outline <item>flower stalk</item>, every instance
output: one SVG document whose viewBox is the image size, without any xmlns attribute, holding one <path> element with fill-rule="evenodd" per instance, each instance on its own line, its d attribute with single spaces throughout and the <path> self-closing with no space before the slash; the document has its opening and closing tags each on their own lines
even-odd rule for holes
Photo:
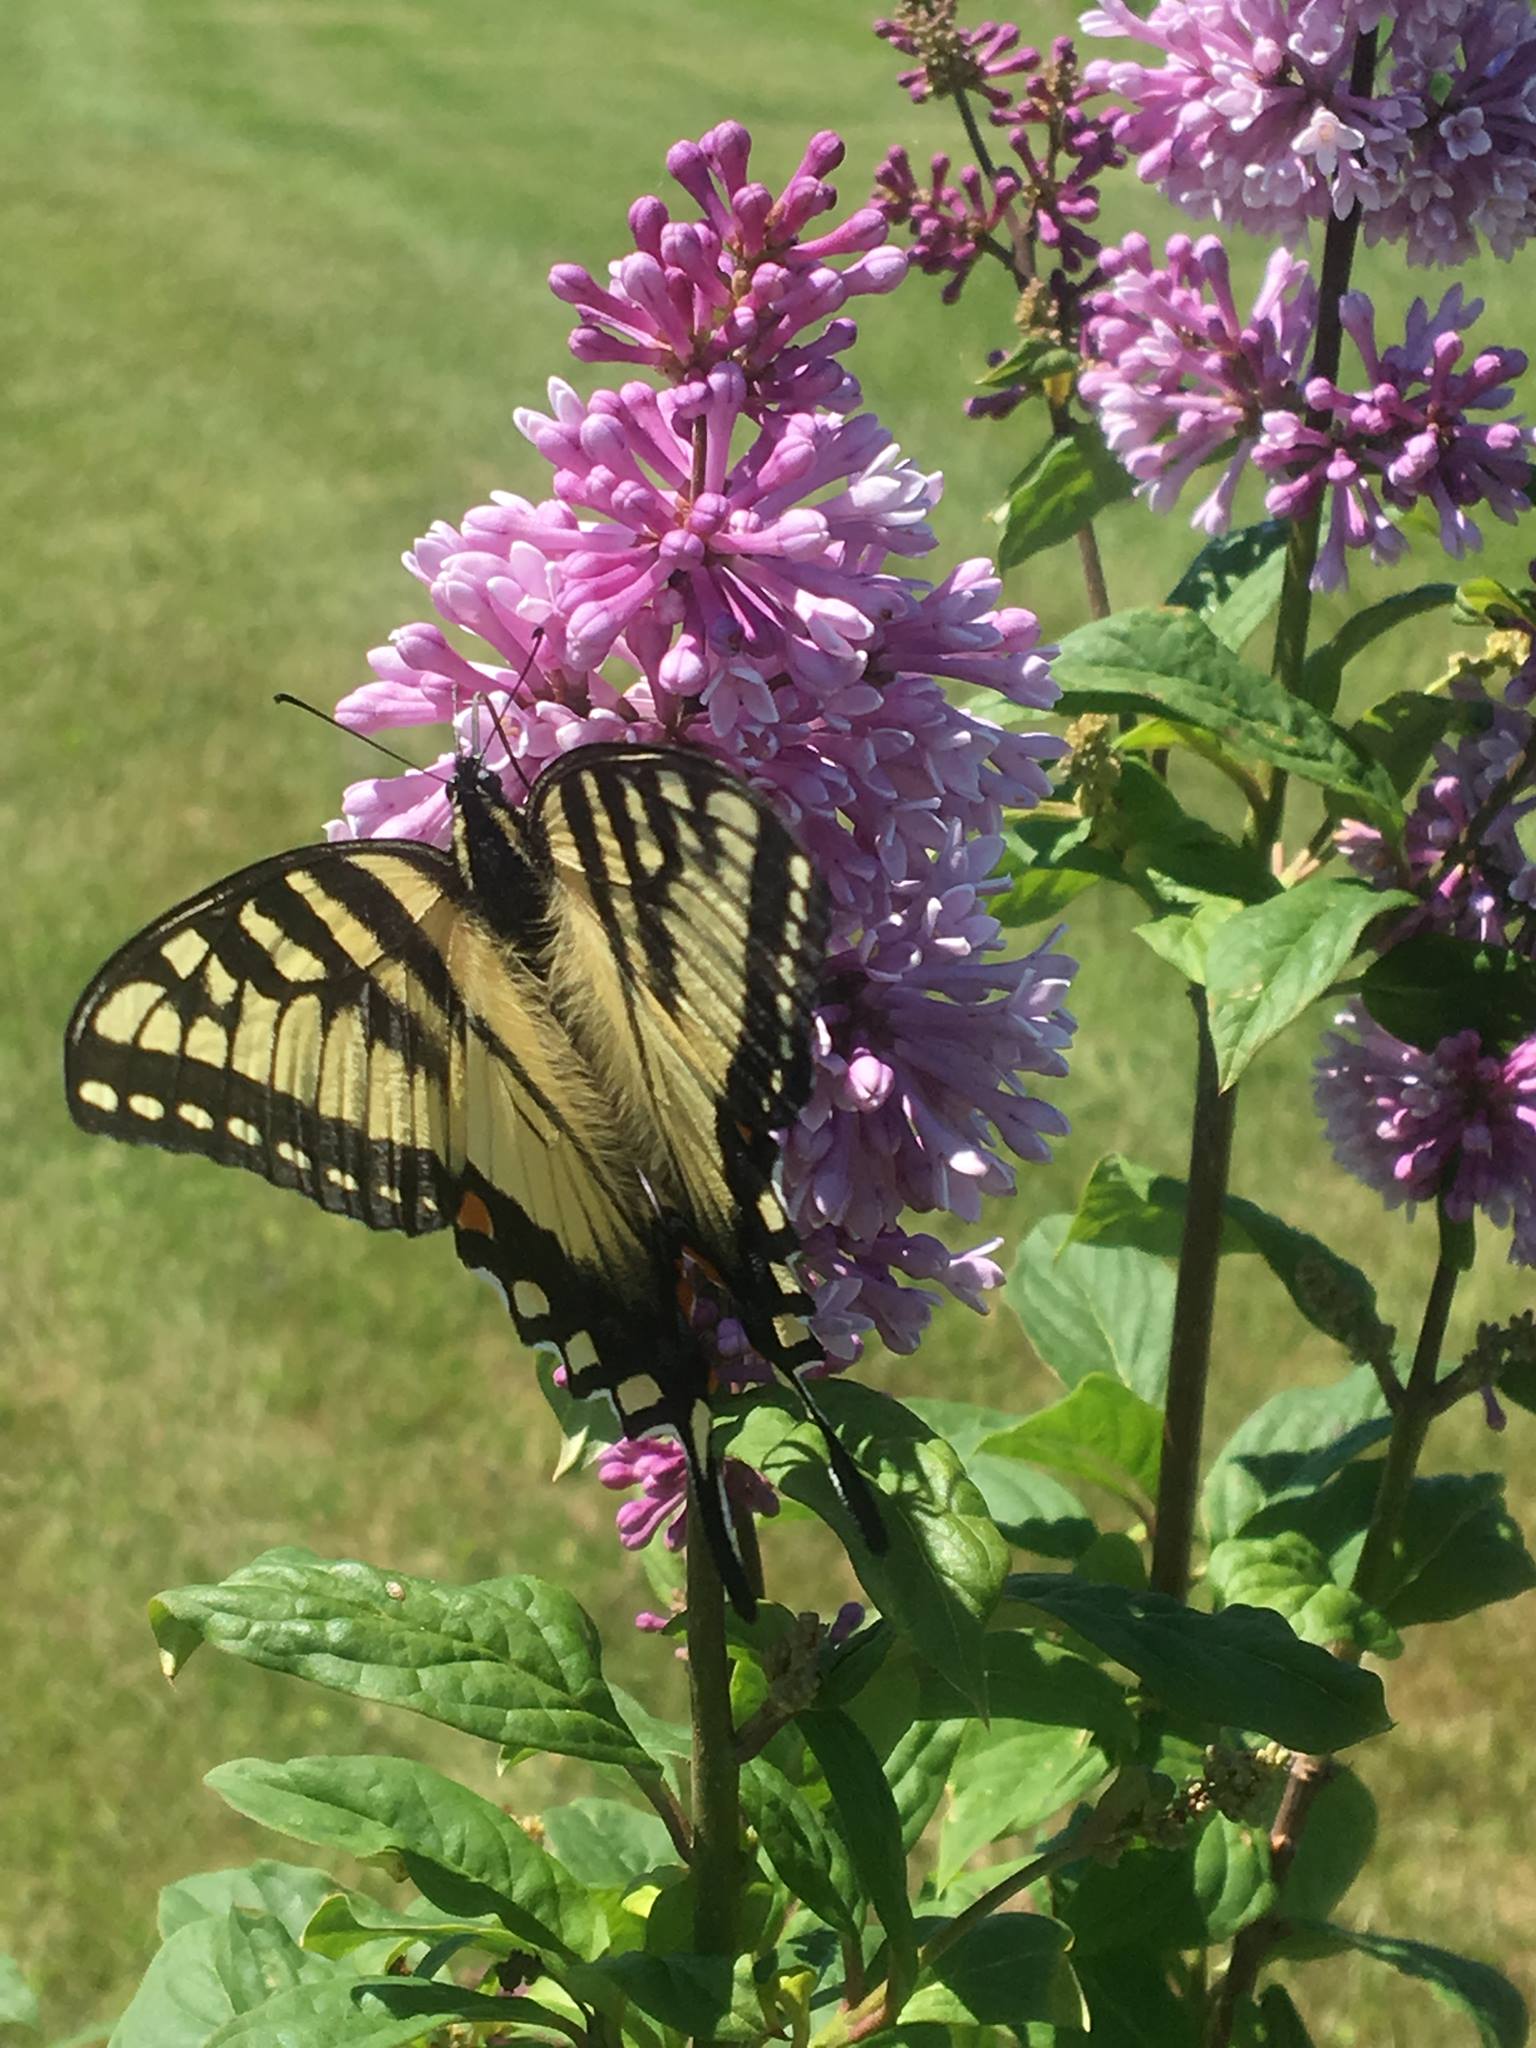
<svg viewBox="0 0 1536 2048">
<path fill-rule="evenodd" d="M 1235 1089 L 1221 1090 L 1204 989 L 1190 987 L 1197 1028 L 1197 1067 L 1185 1220 L 1178 1267 L 1150 1582 L 1154 1589 L 1182 1601 L 1188 1591 L 1216 1286 L 1236 1108 Z"/>
<path fill-rule="evenodd" d="M 731 1710 L 724 1591 L 707 1543 L 697 1542 L 687 1545 L 687 1599 L 686 1622 L 692 1738 L 691 1770 L 693 1821 L 694 1946 L 699 1954 L 735 1954 L 738 1896 L 740 1889 L 740 1827 L 739 1772 Z"/>
</svg>

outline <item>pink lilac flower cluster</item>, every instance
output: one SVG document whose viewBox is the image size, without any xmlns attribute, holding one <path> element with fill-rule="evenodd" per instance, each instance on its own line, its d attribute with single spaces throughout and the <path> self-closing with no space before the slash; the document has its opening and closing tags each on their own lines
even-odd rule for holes
<svg viewBox="0 0 1536 2048">
<path fill-rule="evenodd" d="M 1483 302 L 1464 303 L 1460 285 L 1448 291 L 1433 316 L 1421 299 L 1410 308 L 1403 342 L 1380 349 L 1370 300 L 1364 293 L 1346 293 L 1340 318 L 1370 381 L 1365 388 L 1348 392 L 1331 380 L 1313 377 L 1302 387 L 1307 416 L 1287 407 L 1266 415 L 1254 462 L 1276 478 L 1265 505 L 1276 516 L 1297 518 L 1327 497 L 1330 505 L 1313 581 L 1318 588 L 1336 588 L 1346 581 L 1345 550 L 1365 545 L 1377 562 L 1396 560 L 1407 544 L 1390 515 L 1424 501 L 1436 515 L 1443 549 L 1457 559 L 1481 547 L 1482 535 L 1470 511 L 1480 504 L 1508 524 L 1530 509 L 1528 454 L 1536 432 L 1503 414 L 1515 399 L 1512 384 L 1528 367 L 1520 349 L 1488 348 L 1463 367 L 1463 331 L 1480 315 Z"/>
<path fill-rule="evenodd" d="M 1017 166 L 965 166 L 950 183 L 948 156 L 935 155 L 926 187 L 916 177 L 905 149 L 894 147 L 877 169 L 874 199 L 893 226 L 905 226 L 913 237 L 919 269 L 948 278 L 942 298 L 953 304 L 982 253 L 995 254 L 1013 271 L 1021 289 L 1043 287 L 1043 302 L 1029 309 L 1032 327 L 1047 323 L 1058 336 L 1075 333 L 1074 305 L 1098 254 L 1099 240 L 1089 231 L 1099 212 L 1098 177 L 1125 160 L 1107 112 L 1091 111 L 1072 40 L 1058 37 L 1046 62 L 1035 49 L 1022 47 L 1018 27 L 990 22 L 968 31 L 954 23 L 955 0 L 909 0 L 898 20 L 877 22 L 875 32 L 920 62 L 899 79 L 916 101 L 974 94 L 988 102 L 989 121 L 1005 132 Z M 1026 393 L 993 394 L 966 407 L 971 416 L 1002 416 Z M 1005 88 L 999 81 L 1021 79 L 1016 89 Z"/>
<path fill-rule="evenodd" d="M 971 30 L 956 26 L 954 0 L 919 0 L 919 5 L 906 9 L 901 19 L 877 19 L 873 31 L 900 52 L 918 61 L 897 80 L 917 105 L 935 97 L 970 91 L 987 100 L 995 111 L 1007 108 L 1012 98 L 1011 89 L 997 82 L 1030 70 L 1039 63 L 1038 52 L 1023 46 L 1021 34 L 1016 25 L 988 21 Z"/>
<path fill-rule="evenodd" d="M 1368 239 L 1402 241 L 1410 263 L 1458 263 L 1473 253 L 1479 236 L 1508 257 L 1536 228 L 1536 23 L 1523 0 L 1413 0 L 1393 11 L 1376 0 L 1252 0 L 1239 9 L 1226 0 L 1159 0 L 1143 20 L 1125 0 L 1102 0 L 1081 22 L 1088 34 L 1127 38 L 1153 48 L 1156 61 L 1102 60 L 1088 68 L 1087 83 L 1130 102 L 1116 124 L 1115 139 L 1137 158 L 1138 174 L 1193 215 L 1238 224 L 1270 239 L 1293 240 L 1312 222 L 1361 207 Z M 1375 42 L 1387 43 L 1378 67 Z"/>
<path fill-rule="evenodd" d="M 989 183 L 974 165 L 961 168 L 957 183 L 949 183 L 950 157 L 941 153 L 931 158 L 928 184 L 920 183 L 904 146 L 893 146 L 875 172 L 875 198 L 889 225 L 906 227 L 911 237 L 913 262 L 924 274 L 947 277 L 942 297 L 945 304 L 955 303 L 973 269 L 1008 218 L 1010 208 L 1024 188 L 1023 178 L 1006 168 Z"/>
<path fill-rule="evenodd" d="M 699 218 L 674 222 L 659 199 L 641 200 L 630 214 L 642 255 L 613 265 L 606 294 L 571 265 L 554 272 L 555 290 L 586 316 L 571 342 L 583 359 L 643 364 L 667 382 L 628 381 L 587 398 L 555 379 L 547 411 L 520 410 L 515 421 L 550 473 L 543 498 L 498 492 L 454 525 L 438 522 L 404 559 L 444 622 L 480 643 L 464 654 L 436 623 L 408 624 L 370 656 L 374 679 L 342 699 L 337 715 L 356 730 L 451 721 L 457 746 L 476 746 L 515 803 L 552 757 L 593 740 L 674 740 L 720 755 L 775 802 L 825 876 L 833 904 L 811 1101 L 784 1145 L 783 1196 L 806 1244 L 802 1265 L 829 1364 L 849 1364 L 872 1332 L 901 1352 L 918 1341 L 942 1289 L 976 1306 L 1002 1275 L 983 1249 L 954 1252 L 902 1222 L 908 1208 L 976 1220 L 982 1197 L 1013 1187 L 1009 1156 L 1042 1159 L 1065 1120 L 1030 1092 L 1030 1076 L 1062 1074 L 1073 1023 L 1062 1002 L 1073 965 L 1046 945 L 1011 959 L 987 907 L 1004 806 L 1031 806 L 1048 792 L 1046 766 L 1063 748 L 1029 723 L 1056 695 L 1033 615 L 997 605 L 1000 582 L 990 562 L 966 561 L 935 585 L 906 572 L 935 543 L 929 520 L 941 483 L 905 459 L 838 363 L 852 330 L 835 312 L 852 289 L 883 289 L 905 260 L 875 246 L 884 221 L 868 213 L 807 242 L 801 230 L 836 204 L 824 177 L 842 147 L 820 136 L 778 198 L 749 178 L 749 138 L 729 122 L 667 159 Z M 425 769 L 352 785 L 335 834 L 450 839 L 449 751 Z M 633 1469 L 649 1503 L 626 1529 L 681 1503 L 684 1472 L 676 1446 L 614 1452 L 607 1470 Z M 715 1346 L 722 1377 L 735 1384 L 761 1370 L 726 1323 Z M 1008 714 L 1007 728 L 975 707 L 989 699 Z"/>
<path fill-rule="evenodd" d="M 1431 776 L 1420 789 L 1406 819 L 1400 855 L 1373 826 L 1351 821 L 1335 837 L 1355 869 L 1379 887 L 1408 889 L 1420 897 L 1420 907 L 1408 913 L 1394 938 L 1425 928 L 1536 957 L 1536 865 L 1522 845 L 1521 826 L 1536 813 L 1536 720 L 1530 708 L 1536 661 L 1517 672 L 1501 698 L 1491 698 L 1477 681 L 1452 686 L 1465 708 L 1466 736 L 1436 748 Z"/>
<path fill-rule="evenodd" d="M 1281 250 L 1272 255 L 1251 314 L 1243 318 L 1233 296 L 1227 252 L 1216 237 L 1169 239 L 1164 264 L 1157 264 L 1145 236 L 1133 234 L 1100 258 L 1106 286 L 1089 301 L 1091 313 L 1084 335 L 1088 366 L 1079 377 L 1079 393 L 1096 413 L 1107 442 L 1133 477 L 1154 512 L 1168 512 L 1195 471 L 1221 457 L 1223 465 L 1214 487 L 1196 509 L 1191 523 L 1215 534 L 1226 530 L 1238 481 L 1259 443 L 1264 418 L 1294 398 L 1299 367 L 1311 346 L 1317 297 L 1305 263 Z"/>
<path fill-rule="evenodd" d="M 1340 1031 L 1327 1034 L 1315 1071 L 1314 1096 L 1337 1162 L 1381 1194 L 1389 1207 L 1442 1200 L 1451 1219 L 1466 1220 L 1481 1210 L 1497 1228 L 1511 1227 L 1510 1261 L 1536 1266 L 1536 1037 L 1526 1039 L 1505 1055 L 1486 1052 L 1476 1029 L 1455 1033 L 1428 1051 L 1405 1043 L 1381 1028 L 1358 1005 L 1339 1014 Z"/>
<path fill-rule="evenodd" d="M 1446 549 L 1458 557 L 1482 544 L 1472 509 L 1480 505 L 1508 523 L 1530 508 L 1528 451 L 1536 434 L 1506 413 L 1527 360 L 1521 350 L 1489 348 L 1464 366 L 1465 331 L 1483 310 L 1454 287 L 1434 312 L 1415 300 L 1400 344 L 1379 346 L 1371 301 L 1362 293 L 1345 294 L 1340 317 L 1369 381 L 1355 389 L 1307 373 L 1317 294 L 1305 263 L 1277 250 L 1246 321 L 1234 303 L 1226 254 L 1218 238 L 1173 237 L 1160 267 L 1143 236 L 1133 235 L 1101 258 L 1107 284 L 1090 301 L 1080 393 L 1097 414 L 1107 440 L 1156 510 L 1169 510 L 1193 472 L 1219 457 L 1224 464 L 1214 488 L 1197 508 L 1192 522 L 1213 533 L 1227 530 L 1239 475 L 1250 461 L 1271 480 L 1264 504 L 1271 515 L 1293 519 L 1324 508 L 1313 586 L 1330 590 L 1347 582 L 1347 553 L 1364 546 L 1378 563 L 1396 560 L 1406 547 L 1397 516 L 1423 500 L 1434 510 Z"/>
</svg>

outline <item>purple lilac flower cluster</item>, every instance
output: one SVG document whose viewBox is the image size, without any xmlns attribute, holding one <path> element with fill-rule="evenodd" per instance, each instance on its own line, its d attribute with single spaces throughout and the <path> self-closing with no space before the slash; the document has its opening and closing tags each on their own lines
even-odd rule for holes
<svg viewBox="0 0 1536 2048">
<path fill-rule="evenodd" d="M 988 22 L 970 31 L 955 24 L 956 0 L 907 0 L 898 19 L 877 21 L 875 32 L 918 62 L 899 78 L 915 101 L 973 95 L 987 103 L 989 122 L 1005 134 L 1015 162 L 1002 167 L 966 165 L 951 182 L 949 156 L 934 155 L 926 185 L 916 176 L 905 148 L 893 146 L 876 171 L 874 199 L 891 225 L 908 229 L 919 269 L 948 277 L 942 297 L 953 304 L 979 258 L 989 252 L 1011 269 L 1023 297 L 1019 324 L 1027 330 L 1070 341 L 1076 334 L 1076 301 L 1093 278 L 1100 243 L 1091 230 L 1100 210 L 1099 177 L 1126 160 L 1109 112 L 1088 107 L 1096 92 L 1084 85 L 1073 41 L 1058 37 L 1047 59 L 1023 44 L 1017 26 Z M 1025 384 L 968 402 L 971 417 L 1003 417 L 1033 388 Z"/>
<path fill-rule="evenodd" d="M 465 655 L 435 623 L 408 624 L 369 657 L 374 679 L 342 699 L 337 715 L 356 730 L 451 721 L 457 745 L 479 745 L 514 803 L 552 756 L 596 739 L 677 740 L 721 755 L 774 800 L 826 877 L 834 907 L 810 1104 L 786 1140 L 783 1194 L 803 1237 L 816 1334 L 834 1366 L 855 1360 L 871 1331 L 899 1352 L 914 1348 L 942 1289 L 974 1305 L 1002 1276 L 983 1248 L 957 1254 L 900 1221 L 908 1207 L 976 1220 L 982 1197 L 1012 1188 L 1008 1155 L 1039 1160 L 1065 1121 L 1030 1092 L 1029 1076 L 1061 1074 L 1073 1024 L 1062 1003 L 1072 964 L 1046 945 L 1007 960 L 988 903 L 1003 807 L 1035 804 L 1062 745 L 1028 724 L 1056 695 L 1033 615 L 997 605 L 999 579 L 988 561 L 966 561 L 935 585 L 905 572 L 935 542 L 928 520 L 942 482 L 905 460 L 839 360 L 854 336 L 842 309 L 854 294 L 889 290 L 906 267 L 872 208 L 827 225 L 841 143 L 821 134 L 778 194 L 751 178 L 747 131 L 727 122 L 667 157 L 692 212 L 676 220 L 660 198 L 641 199 L 629 214 L 636 251 L 611 263 L 606 286 L 575 265 L 557 266 L 551 286 L 582 318 L 570 341 L 580 359 L 643 368 L 660 377 L 582 395 L 555 379 L 547 411 L 519 410 L 516 424 L 551 471 L 545 498 L 498 492 L 454 525 L 438 522 L 404 559 L 444 622 L 482 643 Z M 334 834 L 449 840 L 448 753 L 426 769 L 352 785 Z M 644 1492 L 620 1517 L 626 1541 L 642 1541 L 677 1514 L 684 1497 L 681 1451 L 648 1443 L 606 1453 L 601 1476 Z M 725 1323 L 716 1344 L 722 1376 L 736 1383 L 760 1370 Z M 1007 707 L 1013 730 L 949 700 L 944 679 Z"/>
<path fill-rule="evenodd" d="M 1477 1030 L 1462 1030 L 1427 1051 L 1408 1044 L 1383 1030 L 1360 1008 L 1351 1008 L 1337 1018 L 1344 1031 L 1326 1034 L 1315 1077 L 1315 1099 L 1338 1163 L 1380 1193 L 1390 1207 L 1440 1199 L 1452 1220 L 1465 1220 L 1481 1210 L 1495 1226 L 1511 1230 L 1510 1262 L 1536 1266 L 1536 1037 L 1525 1040 L 1504 1056 L 1485 1052 Z"/>
<path fill-rule="evenodd" d="M 1103 0 L 1081 22 L 1088 34 L 1129 38 L 1158 52 L 1156 62 L 1102 60 L 1088 68 L 1087 83 L 1130 102 L 1115 128 L 1116 140 L 1135 156 L 1139 174 L 1192 215 L 1238 224 L 1269 239 L 1293 240 L 1312 221 L 1361 208 L 1368 240 L 1402 242 L 1411 264 L 1465 261 L 1482 240 L 1506 258 L 1536 230 L 1536 20 L 1522 0 L 1409 0 L 1393 9 L 1376 0 L 1253 0 L 1239 9 L 1226 0 L 1160 0 L 1143 20 L 1124 0 Z"/>
<path fill-rule="evenodd" d="M 1492 348 L 1465 364 L 1465 332 L 1483 309 L 1454 286 L 1434 312 L 1415 300 L 1400 344 L 1379 345 L 1371 302 L 1362 292 L 1345 294 L 1340 316 L 1368 381 L 1353 389 L 1306 372 L 1315 323 L 1316 290 L 1305 262 L 1276 251 L 1250 315 L 1243 320 L 1234 302 L 1226 253 L 1218 238 L 1173 237 L 1159 266 L 1143 236 L 1133 235 L 1100 259 L 1107 284 L 1091 299 L 1080 393 L 1098 416 L 1106 438 L 1156 510 L 1168 510 L 1196 470 L 1218 458 L 1224 463 L 1215 487 L 1197 508 L 1192 522 L 1213 533 L 1227 530 L 1239 475 L 1250 461 L 1271 480 L 1264 504 L 1274 516 L 1295 519 L 1321 507 L 1325 515 L 1312 583 L 1327 590 L 1346 582 L 1348 551 L 1364 547 L 1378 563 L 1396 560 L 1406 548 L 1398 517 L 1422 499 L 1435 511 L 1445 549 L 1458 557 L 1482 544 L 1472 509 L 1481 504 L 1506 523 L 1530 508 L 1528 451 L 1536 433 L 1505 414 L 1527 359 L 1519 349 Z"/>
<path fill-rule="evenodd" d="M 1499 698 L 1491 698 L 1476 679 L 1452 686 L 1465 711 L 1465 735 L 1436 747 L 1432 773 L 1420 789 L 1406 821 L 1400 855 L 1375 828 L 1353 821 L 1338 832 L 1337 842 L 1356 870 L 1381 888 L 1407 888 L 1422 899 L 1395 933 L 1398 938 L 1426 928 L 1536 958 L 1536 865 L 1522 845 L 1521 826 L 1536 814 L 1536 720 L 1530 708 L 1536 663 L 1526 663 Z"/>
<path fill-rule="evenodd" d="M 1315 1096 L 1338 1162 L 1396 1204 L 1443 1198 L 1449 1215 L 1460 1220 L 1481 1209 L 1495 1225 L 1512 1227 L 1512 1262 L 1536 1265 L 1536 1035 L 1501 1053 L 1484 1047 L 1475 1029 L 1451 1034 L 1429 1051 L 1400 1041 L 1355 1003 L 1336 1020 L 1344 1032 L 1327 1035 L 1315 1074 Z M 1400 855 L 1372 827 L 1351 822 L 1336 836 L 1351 865 L 1379 886 L 1409 889 L 1420 899 L 1388 936 L 1391 944 L 1423 929 L 1536 956 L 1536 864 L 1522 847 L 1519 827 L 1536 812 L 1536 660 L 1527 660 L 1496 699 L 1473 678 L 1454 686 L 1463 710 L 1464 737 L 1436 748 L 1432 772 L 1409 811 Z"/>
</svg>

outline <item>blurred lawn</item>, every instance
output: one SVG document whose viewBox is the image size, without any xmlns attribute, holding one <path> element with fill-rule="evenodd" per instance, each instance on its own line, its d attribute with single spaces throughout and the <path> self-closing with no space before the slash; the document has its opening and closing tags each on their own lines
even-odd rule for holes
<svg viewBox="0 0 1536 2048">
<path fill-rule="evenodd" d="M 897 135 L 925 155 L 951 138 L 907 105 L 857 6 L 592 0 L 564 11 L 420 0 L 16 0 L 0 94 L 6 225 L 3 638 L 13 722 L 2 804 L 20 885 L 8 920 L 0 1109 L 9 1160 L 0 1242 L 9 1309 L 0 1494 L 11 1588 L 3 1714 L 0 1944 L 24 1958 L 56 2031 L 114 2013 L 147 1957 L 159 1882 L 282 1847 L 226 1813 L 197 1780 L 226 1755 L 401 1746 L 490 1785 L 478 1748 L 208 1657 L 170 1694 L 157 1674 L 142 1607 L 157 1587 L 218 1575 L 280 1540 L 455 1579 L 522 1567 L 572 1579 L 611 1635 L 615 1673 L 660 1701 L 678 1680 L 671 1658 L 627 1628 L 643 1587 L 606 1532 L 612 1502 L 578 1481 L 545 1495 L 556 1435 L 505 1324 L 440 1243 L 407 1248 L 335 1227 L 257 1184 L 79 1138 L 56 1081 L 61 1026 L 85 977 L 128 931 L 202 880 L 316 833 L 356 752 L 268 704 L 279 686 L 325 704 L 363 675 L 362 650 L 425 607 L 396 555 L 428 521 L 539 475 L 508 414 L 565 369 L 566 314 L 541 288 L 551 261 L 617 253 L 630 197 L 658 187 L 666 145 L 732 113 L 753 128 L 763 177 L 779 180 L 811 130 L 833 124 L 850 140 L 847 198 Z M 1356 1920 L 1476 1949 L 1536 1990 L 1526 1616 L 1504 1608 L 1416 1639 L 1387 1682 L 1403 1731 L 1368 1757 L 1386 1848 L 1349 1906 Z M 1014 1241 L 1111 1147 L 1182 1171 L 1190 1036 L 1180 989 L 1135 940 L 1122 906 L 1092 901 L 1075 923 L 1082 1041 L 1063 1100 L 1076 1134 L 1000 1223 Z M 945 545 L 966 554 L 989 546 L 981 517 L 1039 428 L 968 429 L 958 400 L 1007 311 L 983 281 L 952 314 L 917 280 L 900 305 L 865 303 L 865 388 L 920 462 L 946 469 Z M 1328 1170 L 1305 1094 L 1302 1038 L 1245 1083 L 1236 1184 L 1371 1264 L 1405 1323 L 1427 1278 L 1428 1224 L 1410 1230 Z M 1268 1389 L 1337 1369 L 1259 1274 L 1236 1268 L 1224 1297 L 1212 1427 L 1222 1432 Z M 1051 1391 L 1002 1310 L 980 1334 L 957 1308 L 893 1386 L 1032 1403 Z M 1321 2040 L 1382 2045 L 1426 2037 L 1420 1996 L 1333 1964 L 1298 1980 Z M 1191 547 L 1185 527 L 1119 513 L 1104 532 L 1117 603 L 1159 597 Z M 1068 553 L 1029 565 L 1012 591 L 1058 633 L 1081 616 Z M 1446 1462 L 1522 1461 L 1525 1415 L 1496 1443 L 1468 1416 L 1445 1427 Z M 1529 1297 L 1503 1268 L 1483 1277 L 1457 1328 Z M 1388 649 L 1380 681 L 1449 644 L 1429 633 Z M 1163 213 L 1130 185 L 1114 218 L 1161 229 Z M 1511 310 L 1513 279 L 1493 269 L 1476 286 Z M 797 1598 L 834 1597 L 807 1562 Z"/>
</svg>

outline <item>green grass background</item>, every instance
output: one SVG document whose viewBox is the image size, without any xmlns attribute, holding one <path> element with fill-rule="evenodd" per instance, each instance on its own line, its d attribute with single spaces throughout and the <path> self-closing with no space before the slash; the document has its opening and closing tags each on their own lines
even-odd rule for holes
<svg viewBox="0 0 1536 2048">
<path fill-rule="evenodd" d="M 644 1585 L 607 1533 L 612 1501 L 587 1481 L 547 1491 L 556 1433 L 503 1319 L 442 1245 L 370 1240 L 242 1178 L 84 1140 L 67 1121 L 56 1074 L 62 1022 L 89 972 L 137 924 L 220 871 L 316 835 L 342 781 L 370 771 L 353 747 L 269 706 L 277 687 L 326 703 L 364 676 L 363 650 L 427 605 L 396 559 L 415 533 L 503 486 L 538 491 L 541 468 L 508 419 L 566 368 L 567 315 L 542 288 L 551 261 L 617 254 L 631 196 L 660 188 L 665 147 L 731 113 L 753 128 L 763 176 L 779 180 L 817 127 L 848 136 L 850 200 L 890 140 L 947 147 L 943 118 L 911 109 L 860 7 L 815 0 L 594 0 L 559 10 L 491 0 L 13 0 L 0 79 L 0 187 L 4 187 L 2 648 L 10 727 L 2 776 L 8 876 L 0 1082 L 5 1372 L 0 1490 L 6 1582 L 0 1724 L 0 1944 L 24 1959 L 56 2032 L 114 2014 L 147 1958 L 159 1882 L 283 1847 L 225 1811 L 198 1779 L 226 1755 L 400 1746 L 491 1787 L 488 1757 L 472 1744 L 205 1656 L 172 1693 L 159 1678 L 142 1608 L 158 1587 L 220 1575 L 276 1541 L 458 1579 L 524 1567 L 574 1583 L 610 1634 L 615 1674 L 663 1704 L 678 1685 L 670 1653 L 627 1627 Z M 1528 1605 L 1418 1635 L 1386 1680 L 1401 1730 L 1363 1759 L 1383 1809 L 1382 1850 L 1348 1907 L 1365 1925 L 1469 1946 L 1535 1990 Z M 1074 922 L 1081 1042 L 1061 1100 L 1075 1133 L 997 1222 L 1014 1242 L 1111 1148 L 1182 1171 L 1191 1037 L 1179 986 L 1133 938 L 1122 905 L 1092 900 Z M 981 281 L 952 313 L 917 279 L 896 302 L 865 302 L 859 364 L 869 396 L 920 463 L 948 473 L 940 531 L 950 554 L 987 551 L 984 515 L 1040 427 L 968 428 L 958 406 L 986 345 L 1006 338 L 1006 301 Z M 1235 1184 L 1369 1263 L 1405 1323 L 1428 1281 L 1431 1225 L 1408 1226 L 1330 1170 L 1305 1093 L 1306 1030 L 1244 1083 Z M 1267 1391 L 1338 1369 L 1260 1274 L 1236 1268 L 1222 1297 L 1212 1441 Z M 1035 1405 L 1052 1391 L 1004 1308 L 982 1327 L 956 1307 L 916 1363 L 870 1370 L 896 1388 Z M 1446 2017 L 1362 1965 L 1303 1970 L 1296 1988 L 1323 2042 L 1419 2042 Z M 1158 598 L 1192 547 L 1186 527 L 1122 510 L 1103 529 L 1116 603 Z M 1445 1424 L 1435 1456 L 1462 1467 L 1505 1462 L 1528 1510 L 1529 1418 L 1495 1441 L 1470 1414 Z M 1082 616 L 1069 550 L 1025 566 L 1009 589 L 1057 634 Z M 770 1536 L 769 1569 L 793 1601 L 839 1597 L 802 1546 Z M 1530 1298 L 1493 1243 L 1456 1326 Z M 1416 627 L 1361 686 L 1426 676 L 1449 641 Z M 1520 338 L 1519 273 L 1488 265 L 1491 335 Z M 1162 232 L 1165 213 L 1127 181 L 1112 217 Z M 1399 303 L 1412 285 L 1392 255 L 1374 266 Z M 1522 550 L 1503 535 L 1490 563 L 1514 571 Z M 534 1779 L 500 1795 L 535 1806 Z"/>
</svg>

